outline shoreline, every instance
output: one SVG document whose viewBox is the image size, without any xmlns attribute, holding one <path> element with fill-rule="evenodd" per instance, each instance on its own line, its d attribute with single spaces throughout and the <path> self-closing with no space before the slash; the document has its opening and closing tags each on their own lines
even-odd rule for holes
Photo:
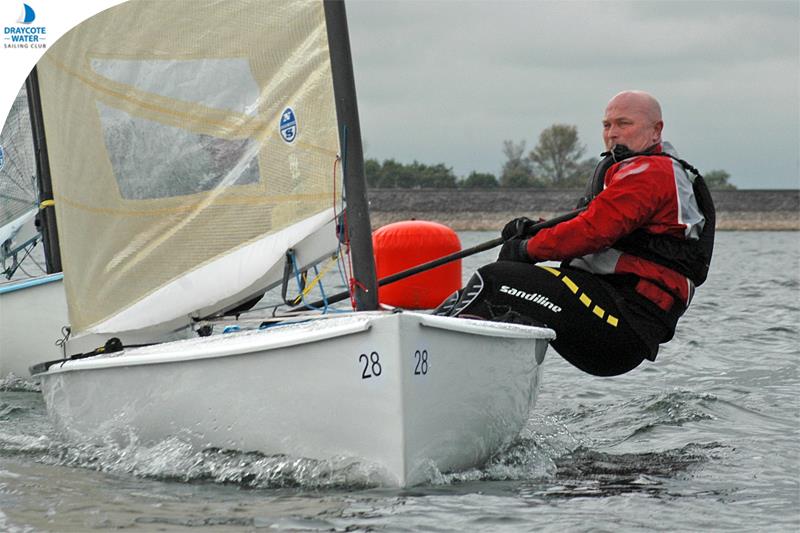
<svg viewBox="0 0 800 533">
<path fill-rule="evenodd" d="M 398 221 L 415 219 L 441 223 L 457 231 L 491 231 L 498 230 L 511 219 L 524 215 L 548 219 L 572 210 L 583 191 L 578 189 L 549 190 L 533 189 L 472 190 L 454 189 L 370 189 L 368 193 L 370 201 L 370 210 L 373 229 Z M 717 213 L 717 231 L 800 231 L 800 189 L 785 190 L 728 190 L 712 191 Z"/>
</svg>

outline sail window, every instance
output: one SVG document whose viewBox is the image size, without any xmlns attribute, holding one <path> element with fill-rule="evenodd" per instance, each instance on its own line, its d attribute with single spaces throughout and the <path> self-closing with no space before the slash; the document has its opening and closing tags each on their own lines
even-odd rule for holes
<svg viewBox="0 0 800 533">
<path fill-rule="evenodd" d="M 255 183 L 259 178 L 258 158 L 260 143 L 248 138 L 231 138 L 228 131 L 224 138 L 183 128 L 141 116 L 125 104 L 114 107 L 112 103 L 97 103 L 106 146 L 121 196 L 126 199 L 151 199 L 202 193 L 216 188 Z M 246 58 L 206 59 L 140 59 L 96 58 L 89 63 L 95 73 L 117 84 L 122 84 L 139 94 L 150 94 L 173 100 L 179 105 L 197 105 L 196 112 L 202 116 L 204 109 L 222 110 L 232 115 L 252 117 L 257 115 L 260 91 Z"/>
<path fill-rule="evenodd" d="M 98 102 L 97 106 L 101 121 L 106 147 L 121 196 L 126 199 L 152 199 L 186 195 L 209 191 L 216 188 L 255 183 L 259 180 L 258 154 L 260 147 L 259 143 L 251 139 L 230 140 L 197 133 L 138 117 Z"/>
<path fill-rule="evenodd" d="M 256 116 L 260 91 L 257 83 L 253 77 L 248 60 L 243 58 L 224 59 L 156 60 L 91 59 L 91 65 L 94 72 L 112 81 L 131 86 L 141 91 L 185 102 L 191 102 L 215 109 L 225 110 L 252 116 Z"/>
</svg>

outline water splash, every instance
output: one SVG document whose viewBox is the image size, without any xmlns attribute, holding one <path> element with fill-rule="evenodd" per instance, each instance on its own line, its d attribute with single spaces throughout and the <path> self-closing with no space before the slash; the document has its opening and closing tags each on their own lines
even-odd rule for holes
<svg viewBox="0 0 800 533">
<path fill-rule="evenodd" d="M 715 418 L 707 406 L 717 404 L 716 396 L 677 389 L 618 402 L 573 406 L 546 415 L 535 411 L 520 436 L 481 467 L 455 473 L 441 473 L 431 463 L 425 473 L 426 485 L 433 487 L 456 486 L 480 481 L 540 483 L 548 482 L 563 485 L 567 479 L 574 488 L 590 483 L 594 490 L 626 490 L 659 485 L 650 478 L 670 475 L 669 466 L 691 465 L 703 460 L 671 450 L 653 452 L 653 442 L 638 443 L 650 453 L 629 452 L 621 443 L 628 444 L 660 427 L 676 426 Z M 32 428 L 28 434 L 10 435 L 0 433 L 0 454 L 42 455 L 40 461 L 52 465 L 81 468 L 154 480 L 231 485 L 248 489 L 269 489 L 280 488 L 320 490 L 338 489 L 355 490 L 385 486 L 387 477 L 380 467 L 345 458 L 323 461 L 280 455 L 275 456 L 216 449 L 198 450 L 179 436 L 154 443 L 141 443 L 134 434 L 109 434 L 104 442 L 65 443 L 58 436 L 42 436 Z M 39 394 L 10 393 L 0 405 L 0 421 L 5 417 L 33 419 L 45 416 Z"/>
<path fill-rule="evenodd" d="M 109 434 L 103 442 L 82 442 L 66 444 L 54 439 L 41 461 L 54 465 L 90 469 L 107 473 L 129 475 L 156 480 L 186 482 L 207 482 L 253 489 L 290 488 L 313 489 L 365 489 L 386 486 L 388 477 L 381 467 L 350 458 L 341 457 L 329 460 L 318 460 L 280 455 L 268 456 L 254 452 L 242 452 L 212 448 L 199 451 L 186 440 L 176 436 L 154 443 L 143 443 L 131 432 L 125 435 Z M 481 467 L 454 473 L 442 473 L 431 463 L 423 473 L 428 485 L 443 486 L 479 481 L 503 481 L 548 478 L 555 475 L 557 458 L 581 444 L 563 426 L 550 417 L 538 417 L 532 419 L 519 437 Z"/>
<path fill-rule="evenodd" d="M 195 482 L 209 482 L 251 489 L 280 488 L 327 489 L 334 488 L 362 488 L 377 487 L 385 484 L 386 474 L 382 468 L 360 462 L 351 458 L 339 458 L 328 460 L 315 460 L 282 455 L 268 456 L 254 452 L 242 452 L 212 448 L 199 451 L 186 441 L 174 437 L 152 444 L 142 444 L 134 436 L 130 436 L 121 447 L 118 438 L 101 443 L 60 444 L 51 448 L 48 460 L 57 465 L 93 469 L 109 473 L 124 474 L 164 481 Z"/>
<path fill-rule="evenodd" d="M 35 456 L 49 451 L 51 443 L 50 438 L 45 435 L 37 435 L 39 436 L 20 434 L 11 434 L 0 431 L 0 456 L 13 456 L 30 455 Z"/>
<path fill-rule="evenodd" d="M 480 481 L 523 481 L 552 479 L 557 471 L 557 459 L 587 442 L 572 433 L 557 416 L 533 413 L 520 435 L 505 448 L 495 454 L 481 467 L 459 472 L 443 474 L 433 469 L 428 476 L 432 485 L 452 485 Z"/>
<path fill-rule="evenodd" d="M 9 373 L 6 377 L 0 378 L 0 392 L 41 392 L 41 388 L 37 382 L 31 381 L 17 376 L 13 373 Z"/>
</svg>

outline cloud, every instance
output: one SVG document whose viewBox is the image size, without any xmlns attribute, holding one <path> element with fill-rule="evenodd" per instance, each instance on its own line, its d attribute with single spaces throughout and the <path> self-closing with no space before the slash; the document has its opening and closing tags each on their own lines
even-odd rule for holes
<svg viewBox="0 0 800 533">
<path fill-rule="evenodd" d="M 503 139 L 526 139 L 532 148 L 541 130 L 556 122 L 575 124 L 592 154 L 601 151 L 599 124 L 606 101 L 621 89 L 636 88 L 652 91 L 663 103 L 669 138 L 688 159 L 702 169 L 725 168 L 739 187 L 797 187 L 800 114 L 798 103 L 800 3 L 789 1 L 677 2 L 645 1 L 549 2 L 355 1 L 347 3 L 362 126 L 368 157 L 443 162 L 464 176 L 473 169 L 498 173 L 503 161 L 501 147 Z"/>
</svg>

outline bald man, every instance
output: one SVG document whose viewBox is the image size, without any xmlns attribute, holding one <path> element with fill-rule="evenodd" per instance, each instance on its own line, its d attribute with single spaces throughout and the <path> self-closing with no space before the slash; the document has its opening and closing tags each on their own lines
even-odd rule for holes
<svg viewBox="0 0 800 533">
<path fill-rule="evenodd" d="M 622 145 L 634 152 L 641 152 L 660 143 L 663 124 L 660 105 L 654 97 L 644 91 L 624 91 L 613 97 L 608 103 L 603 120 L 603 138 L 606 149 L 610 150 L 617 145 Z"/>
<path fill-rule="evenodd" d="M 586 209 L 574 218 L 538 232 L 529 218 L 512 219 L 503 230 L 504 243 L 497 262 L 481 267 L 462 290 L 450 297 L 434 313 L 545 326 L 555 329 L 557 338 L 551 343 L 563 358 L 587 373 L 602 376 L 615 376 L 632 370 L 645 359 L 655 360 L 659 345 L 672 339 L 677 322 L 691 302 L 695 287 L 705 282 L 714 244 L 714 205 L 702 178 L 692 166 L 679 158 L 670 144 L 662 141 L 663 122 L 659 102 L 644 91 L 623 91 L 609 100 L 602 122 L 606 152 L 587 187 L 587 194 L 579 204 Z M 558 268 L 535 264 L 553 260 L 562 261 Z"/>
</svg>

